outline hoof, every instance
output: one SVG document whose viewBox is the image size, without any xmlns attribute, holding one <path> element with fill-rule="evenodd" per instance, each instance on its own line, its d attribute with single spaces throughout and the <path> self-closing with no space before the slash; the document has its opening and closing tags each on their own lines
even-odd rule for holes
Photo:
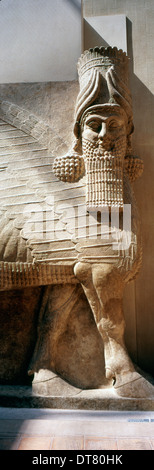
<svg viewBox="0 0 154 470">
<path fill-rule="evenodd" d="M 116 377 L 116 381 L 114 387 L 115 390 L 117 395 L 120 396 L 132 398 L 154 398 L 154 386 L 147 380 L 139 374 L 136 372 L 132 372 L 128 373 L 124 373 L 122 376 Z"/>
</svg>

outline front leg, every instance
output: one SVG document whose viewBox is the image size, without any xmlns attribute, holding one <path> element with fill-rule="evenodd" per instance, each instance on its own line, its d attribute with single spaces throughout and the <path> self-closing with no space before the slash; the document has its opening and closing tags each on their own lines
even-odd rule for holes
<svg viewBox="0 0 154 470">
<path fill-rule="evenodd" d="M 98 265 L 94 264 L 92 270 L 92 278 L 101 306 L 101 318 L 97 326 L 99 331 L 102 336 L 104 344 L 105 361 L 106 369 L 106 374 L 108 378 L 112 376 L 116 387 L 117 385 L 128 379 L 128 376 L 132 376 L 134 372 L 134 367 L 127 351 L 124 340 L 125 324 L 123 312 L 123 299 L 124 283 L 122 277 L 119 273 L 117 268 L 110 264 L 103 265 Z"/>
<path fill-rule="evenodd" d="M 124 329 L 125 325 L 124 321 L 122 305 L 122 300 L 124 285 L 117 271 L 111 264 L 105 264 L 99 265 L 87 263 L 77 263 L 74 270 L 76 276 L 81 283 L 93 313 L 97 327 L 102 338 L 103 339 L 106 377 L 107 380 L 106 384 L 112 384 L 117 386 L 122 381 L 124 377 L 128 379 L 128 375 L 134 373 L 134 367 L 127 352 L 124 342 Z"/>
<path fill-rule="evenodd" d="M 89 263 L 80 262 L 75 265 L 74 269 L 74 273 L 77 278 L 81 284 L 88 301 L 89 304 L 93 313 L 96 325 L 104 343 L 104 348 L 105 370 L 105 378 L 106 376 L 105 385 L 108 386 L 112 386 L 113 384 L 114 379 L 112 375 L 109 376 L 108 371 L 106 367 L 107 358 L 110 357 L 110 347 L 108 347 L 108 344 L 103 340 L 105 339 L 102 328 L 100 327 L 102 318 L 103 317 L 102 306 L 96 290 L 93 281 L 92 271 L 92 267 L 90 263 Z"/>
</svg>

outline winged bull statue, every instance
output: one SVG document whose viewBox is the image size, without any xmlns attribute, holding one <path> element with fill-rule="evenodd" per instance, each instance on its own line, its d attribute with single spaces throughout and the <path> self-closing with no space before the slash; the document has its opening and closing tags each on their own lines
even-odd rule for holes
<svg viewBox="0 0 154 470">
<path fill-rule="evenodd" d="M 14 157 L 6 154 L 1 173 L 1 216 L 0 271 L 1 293 L 37 287 L 44 287 L 40 302 L 35 346 L 28 368 L 29 374 L 33 374 L 44 368 L 58 371 L 66 379 L 71 382 L 72 378 L 60 366 L 56 368 L 57 345 L 68 326 L 70 317 L 74 308 L 78 316 L 82 307 L 81 297 L 84 295 L 83 305 L 92 315 L 104 356 L 104 369 L 97 381 L 91 379 L 92 372 L 84 367 L 84 375 L 88 377 L 85 385 L 81 382 L 81 386 L 97 388 L 113 387 L 119 395 L 141 397 L 152 393 L 144 378 L 137 372 L 126 348 L 124 339 L 125 325 L 123 311 L 123 294 L 125 285 L 137 276 L 142 262 L 142 248 L 140 220 L 132 184 L 143 172 L 143 161 L 138 157 L 133 155 L 131 139 L 134 130 L 131 94 L 129 88 L 129 60 L 125 52 L 116 48 L 95 47 L 83 53 L 78 61 L 79 91 L 76 102 L 74 125 L 73 129 L 74 137 L 73 145 L 68 153 L 61 157 L 45 153 L 44 144 L 45 128 L 43 134 L 37 123 L 28 118 L 31 129 L 32 147 L 29 164 L 22 152 Z M 36 136 L 41 146 L 34 146 Z M 20 126 L 21 132 L 27 132 L 26 127 Z M 52 336 L 51 348 L 48 347 Z"/>
</svg>

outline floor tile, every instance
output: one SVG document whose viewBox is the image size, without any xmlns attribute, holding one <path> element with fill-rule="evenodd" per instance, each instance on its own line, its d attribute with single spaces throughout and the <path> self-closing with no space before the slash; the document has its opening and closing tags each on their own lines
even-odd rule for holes
<svg viewBox="0 0 154 470">
<path fill-rule="evenodd" d="M 19 444 L 20 443 L 15 440 L 17 439 L 12 438 L 8 438 L 9 437 L 5 438 L 0 438 L 0 450 L 17 450 Z"/>
<path fill-rule="evenodd" d="M 29 436 L 31 437 L 22 438 L 18 448 L 18 450 L 50 450 L 51 446 L 51 437 L 33 437 Z"/>
<path fill-rule="evenodd" d="M 91 438 L 85 438 L 85 442 L 84 447 L 85 450 L 117 450 L 117 445 L 116 440 L 112 439 L 108 439 L 102 438 L 102 439 L 100 438 L 98 439 L 94 437 L 89 437 Z"/>
<path fill-rule="evenodd" d="M 53 440 L 52 447 L 52 449 L 57 450 L 82 450 L 84 445 L 84 439 L 83 437 L 73 436 L 74 437 L 68 436 L 65 437 L 63 436 L 59 437 L 55 437 Z"/>
<path fill-rule="evenodd" d="M 119 439 L 117 440 L 118 450 L 151 450 L 151 447 L 149 439 L 143 439 L 145 438 L 137 439 L 126 438 L 124 439 Z"/>
<path fill-rule="evenodd" d="M 59 450 L 138 450 L 154 450 L 154 412 L 122 412 L 100 411 L 64 410 L 42 409 L 24 409 L 0 408 L 0 450 L 48 450 L 52 449 Z"/>
<path fill-rule="evenodd" d="M 154 439 L 150 439 L 150 441 L 153 451 L 154 449 Z"/>
</svg>

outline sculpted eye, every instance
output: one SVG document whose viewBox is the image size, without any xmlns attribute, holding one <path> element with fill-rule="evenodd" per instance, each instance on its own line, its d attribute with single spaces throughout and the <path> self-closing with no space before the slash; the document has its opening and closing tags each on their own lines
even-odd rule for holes
<svg viewBox="0 0 154 470">
<path fill-rule="evenodd" d="M 114 129 L 118 127 L 120 127 L 120 123 L 118 121 L 114 120 L 112 121 L 110 121 L 109 126 L 109 128 Z"/>
<path fill-rule="evenodd" d="M 88 127 L 90 127 L 93 131 L 98 132 L 100 131 L 101 125 L 98 121 L 94 120 L 92 120 L 87 123 Z"/>
<path fill-rule="evenodd" d="M 118 128 L 122 128 L 124 124 L 122 120 L 118 119 L 111 119 L 113 120 L 109 121 L 108 126 L 108 128 L 112 130 L 113 128 L 113 130 Z"/>
</svg>

